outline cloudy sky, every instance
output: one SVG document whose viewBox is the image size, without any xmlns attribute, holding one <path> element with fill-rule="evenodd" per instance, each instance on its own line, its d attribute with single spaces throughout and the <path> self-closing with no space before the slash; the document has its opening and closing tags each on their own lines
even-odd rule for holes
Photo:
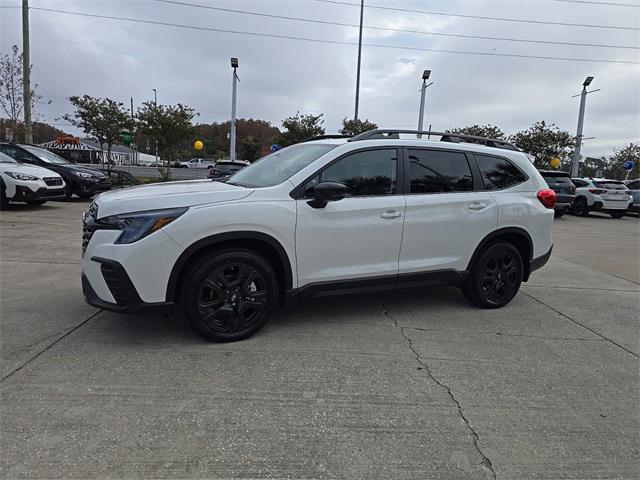
<svg viewBox="0 0 640 480">
<path fill-rule="evenodd" d="M 128 104 L 132 96 L 136 105 L 153 97 L 153 88 L 157 89 L 159 103 L 184 103 L 198 110 L 200 122 L 226 121 L 230 115 L 231 77 L 229 57 L 239 57 L 238 117 L 262 118 L 281 128 L 282 119 L 294 113 L 324 113 L 326 132 L 336 132 L 343 117 L 353 117 L 358 33 L 359 14 L 358 0 L 323 1 L 313 0 L 182 0 L 180 5 L 151 0 L 31 0 L 31 58 L 34 65 L 33 77 L 43 97 L 35 110 L 41 120 L 62 124 L 57 118 L 70 111 L 67 97 L 77 94 L 112 97 Z M 575 98 L 586 75 L 595 76 L 591 89 L 603 89 L 588 96 L 585 133 L 584 154 L 591 156 L 608 155 L 614 147 L 640 141 L 640 1 L 634 0 L 589 1 L 365 0 L 364 23 L 365 27 L 363 39 L 360 115 L 388 128 L 414 128 L 417 124 L 422 69 L 431 69 L 433 84 L 428 90 L 425 124 L 436 130 L 490 122 L 510 134 L 543 119 L 575 134 L 579 98 Z M 21 46 L 21 26 L 19 0 L 0 0 L 0 51 L 5 54 L 13 43 Z M 202 28 L 194 29 L 52 12 L 45 9 L 176 24 Z M 490 37 L 593 45 L 589 46 L 468 38 L 463 36 Z M 252 15 L 187 5 L 192 4 L 270 15 Z M 502 56 L 497 54 L 574 59 L 578 61 Z M 474 18 L 479 16 L 526 20 L 522 22 Z M 531 21 L 579 24 L 588 26 L 558 25 Z M 296 17 L 314 22 L 277 18 L 273 16 Z M 250 33 L 294 37 L 274 38 Z M 490 56 L 455 52 L 484 52 Z M 74 129 L 60 124 L 66 131 L 77 133 Z"/>
</svg>

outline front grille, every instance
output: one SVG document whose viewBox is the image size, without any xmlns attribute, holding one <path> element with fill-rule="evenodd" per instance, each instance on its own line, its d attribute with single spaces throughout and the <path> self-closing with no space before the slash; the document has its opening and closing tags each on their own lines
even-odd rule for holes
<svg viewBox="0 0 640 480">
<path fill-rule="evenodd" d="M 47 177 L 43 178 L 44 182 L 49 186 L 61 186 L 62 184 L 62 178 L 58 177 Z"/>
<path fill-rule="evenodd" d="M 92 236 L 96 229 L 95 222 L 97 215 L 98 208 L 94 201 L 89 208 L 83 215 L 83 222 L 82 245 L 82 255 L 84 256 L 85 251 L 88 244 Z"/>
<path fill-rule="evenodd" d="M 110 265 L 106 263 L 101 263 L 101 271 L 104 279 L 117 304 L 122 305 L 126 303 L 120 284 L 117 273 L 114 268 Z"/>
</svg>

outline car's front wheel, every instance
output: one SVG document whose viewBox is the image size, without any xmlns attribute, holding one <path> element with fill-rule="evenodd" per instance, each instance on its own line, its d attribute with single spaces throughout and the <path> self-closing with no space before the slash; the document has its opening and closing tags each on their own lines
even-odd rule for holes
<svg viewBox="0 0 640 480">
<path fill-rule="evenodd" d="M 36 206 L 45 204 L 46 202 L 46 200 L 29 200 L 31 201 L 26 201 L 27 204 L 32 206 Z"/>
<path fill-rule="evenodd" d="M 573 213 L 578 216 L 587 216 L 589 213 L 589 211 L 586 199 L 584 197 L 580 197 L 575 200 L 573 207 Z"/>
<path fill-rule="evenodd" d="M 212 341 L 221 342 L 237 341 L 249 337 L 261 329 L 267 322 L 278 297 L 278 286 L 274 270 L 264 258 L 248 250 L 233 249 L 223 251 L 204 257 L 191 267 L 183 283 L 181 301 L 184 314 L 191 327 L 202 336 Z"/>
<path fill-rule="evenodd" d="M 520 252 L 511 244 L 502 242 L 493 244 L 484 250 L 472 268 L 468 279 L 462 288 L 467 299 L 477 306 L 490 309 L 502 307 L 511 301 L 519 290 L 523 275 L 523 262 Z"/>
<path fill-rule="evenodd" d="M 618 219 L 624 217 L 627 212 L 625 211 L 612 211 L 608 213 L 614 218 Z"/>
</svg>

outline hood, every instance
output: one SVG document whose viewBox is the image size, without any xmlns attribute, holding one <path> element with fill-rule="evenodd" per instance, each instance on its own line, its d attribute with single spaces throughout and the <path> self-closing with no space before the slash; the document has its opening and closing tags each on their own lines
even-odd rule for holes
<svg viewBox="0 0 640 480">
<path fill-rule="evenodd" d="M 14 172 L 32 175 L 42 178 L 46 177 L 51 178 L 57 178 L 61 176 L 53 171 L 42 167 L 28 164 L 16 163 L 0 163 L 0 172 Z"/>
<path fill-rule="evenodd" d="M 96 177 L 103 178 L 107 175 L 98 170 L 86 167 L 76 165 L 72 164 L 67 164 L 65 165 L 59 165 L 59 167 L 68 170 L 74 171 L 78 171 L 91 174 Z"/>
<path fill-rule="evenodd" d="M 189 207 L 199 205 L 240 200 L 250 195 L 254 190 L 252 189 L 209 180 L 188 180 L 139 186 L 105 192 L 99 195 L 96 199 L 100 218 L 118 214 L 177 207 Z"/>
</svg>

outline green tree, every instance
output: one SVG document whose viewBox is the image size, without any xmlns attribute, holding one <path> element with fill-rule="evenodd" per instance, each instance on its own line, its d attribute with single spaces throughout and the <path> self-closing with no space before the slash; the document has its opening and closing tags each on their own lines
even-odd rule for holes
<svg viewBox="0 0 640 480">
<path fill-rule="evenodd" d="M 11 46 L 11 54 L 6 54 L 0 57 L 0 107 L 7 115 L 10 121 L 14 141 L 18 142 L 18 124 L 24 108 L 23 87 L 23 54 L 19 52 L 17 45 Z M 35 102 L 41 98 L 36 92 L 38 85 L 34 84 L 31 94 L 31 106 L 33 111 L 35 106 Z M 31 72 L 32 65 L 28 66 Z"/>
<path fill-rule="evenodd" d="M 158 147 L 165 167 L 163 174 L 165 180 L 170 179 L 170 168 L 171 162 L 177 160 L 182 149 L 188 148 L 188 144 L 192 139 L 195 130 L 191 120 L 197 115 L 192 108 L 180 104 L 174 105 L 157 105 L 153 102 L 145 102 L 137 111 L 139 130 L 158 143 Z"/>
<path fill-rule="evenodd" d="M 298 143 L 312 137 L 325 134 L 325 130 L 322 124 L 324 123 L 323 114 L 315 115 L 310 114 L 306 115 L 301 115 L 299 111 L 294 115 L 283 120 L 283 127 L 287 130 L 279 135 L 278 142 L 282 147 Z"/>
<path fill-rule="evenodd" d="M 630 161 L 634 162 L 634 167 L 629 173 L 628 178 L 634 179 L 640 177 L 640 145 L 632 142 L 630 144 L 624 147 L 614 149 L 614 155 L 609 159 L 606 172 L 606 175 L 611 178 L 618 179 L 623 179 L 627 178 L 627 173 L 623 166 L 626 161 Z"/>
<path fill-rule="evenodd" d="M 544 121 L 539 121 L 532 126 L 525 130 L 521 130 L 508 139 L 521 149 L 535 157 L 535 165 L 539 168 L 550 168 L 550 160 L 555 157 L 559 157 L 562 166 L 568 160 L 573 149 L 574 143 L 574 139 L 567 131 L 561 130 L 554 124 L 548 124 Z"/>
<path fill-rule="evenodd" d="M 498 127 L 490 124 L 485 125 L 476 125 L 468 126 L 460 128 L 453 129 L 453 133 L 459 133 L 472 136 L 476 136 L 494 139 L 505 139 L 506 137 L 505 133 Z"/>
<path fill-rule="evenodd" d="M 246 161 L 253 162 L 260 158 L 261 148 L 261 144 L 253 137 L 247 137 L 240 143 L 240 147 L 239 151 L 241 159 Z"/>
<path fill-rule="evenodd" d="M 378 126 L 374 123 L 368 120 L 353 119 L 349 120 L 345 117 L 342 121 L 342 128 L 339 130 L 340 134 L 353 136 L 370 130 L 377 129 Z"/>
<path fill-rule="evenodd" d="M 113 144 L 117 142 L 122 132 L 132 130 L 133 126 L 129 114 L 122 103 L 108 98 L 95 98 L 85 94 L 81 97 L 77 96 L 68 97 L 75 109 L 75 113 L 63 115 L 63 119 L 80 128 L 88 135 L 95 138 L 99 143 L 103 152 L 103 163 L 105 159 L 104 152 L 104 145 L 107 145 L 107 170 L 110 170 L 111 150 Z"/>
</svg>

